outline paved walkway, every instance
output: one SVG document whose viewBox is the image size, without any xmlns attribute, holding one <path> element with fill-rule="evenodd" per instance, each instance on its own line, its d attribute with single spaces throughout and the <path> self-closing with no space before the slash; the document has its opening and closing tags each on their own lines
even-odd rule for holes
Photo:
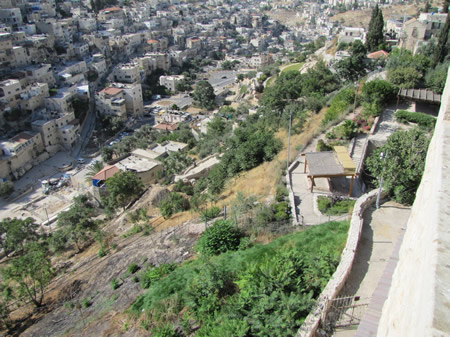
<svg viewBox="0 0 450 337">
<path fill-rule="evenodd" d="M 373 206 L 365 212 L 363 229 L 351 273 L 339 296 L 360 296 L 360 303 L 370 303 L 360 313 L 363 320 L 357 333 L 355 327 L 338 330 L 334 336 L 338 337 L 363 336 L 373 336 L 373 323 L 381 309 L 389 289 L 391 276 L 396 264 L 398 251 L 406 226 L 410 211 L 410 207 L 405 207 L 391 201 L 384 203 L 378 210 Z"/>
</svg>

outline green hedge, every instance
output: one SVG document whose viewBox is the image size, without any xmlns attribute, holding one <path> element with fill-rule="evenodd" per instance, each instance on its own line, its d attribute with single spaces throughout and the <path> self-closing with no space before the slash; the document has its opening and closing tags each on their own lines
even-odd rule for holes
<svg viewBox="0 0 450 337">
<path fill-rule="evenodd" d="M 436 118 L 427 114 L 418 112 L 412 112 L 405 110 L 398 110 L 395 114 L 396 119 L 400 122 L 406 123 L 408 122 L 415 123 L 422 127 L 430 128 L 434 128 L 436 122 Z"/>
<path fill-rule="evenodd" d="M 323 126 L 324 125 L 335 120 L 339 118 L 354 101 L 355 93 L 353 89 L 344 89 L 337 94 L 331 101 L 330 107 L 326 112 L 325 116 L 322 122 Z"/>
</svg>

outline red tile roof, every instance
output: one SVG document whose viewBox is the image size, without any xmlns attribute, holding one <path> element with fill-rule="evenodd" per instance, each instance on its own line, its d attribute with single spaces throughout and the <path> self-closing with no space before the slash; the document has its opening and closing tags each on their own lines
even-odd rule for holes
<svg viewBox="0 0 450 337">
<path fill-rule="evenodd" d="M 104 181 L 111 177 L 120 170 L 116 166 L 112 165 L 104 168 L 92 177 L 92 179 L 103 181 Z"/>
<path fill-rule="evenodd" d="M 114 96 L 120 93 L 122 90 L 121 88 L 110 87 L 106 88 L 99 92 L 104 93 L 105 93 L 111 96 Z"/>
<path fill-rule="evenodd" d="M 179 124 L 179 123 L 168 124 L 166 123 L 161 123 L 153 127 L 156 129 L 164 131 L 170 131 L 170 132 L 174 131 L 178 128 Z"/>
<path fill-rule="evenodd" d="M 119 11 L 123 10 L 119 7 L 109 7 L 111 8 L 106 8 L 102 11 L 110 11 L 108 12 L 115 11 Z"/>
<path fill-rule="evenodd" d="M 372 58 L 370 59 L 377 58 L 385 58 L 390 54 L 388 53 L 387 52 L 383 50 L 380 50 L 369 54 L 368 53 L 368 58 Z"/>
</svg>

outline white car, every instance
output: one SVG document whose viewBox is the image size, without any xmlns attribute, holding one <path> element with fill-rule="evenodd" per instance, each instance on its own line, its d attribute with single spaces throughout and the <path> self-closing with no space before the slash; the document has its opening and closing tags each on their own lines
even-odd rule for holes
<svg viewBox="0 0 450 337">
<path fill-rule="evenodd" d="M 79 164 L 84 164 L 85 162 L 86 161 L 82 158 L 78 158 L 77 161 Z"/>
</svg>

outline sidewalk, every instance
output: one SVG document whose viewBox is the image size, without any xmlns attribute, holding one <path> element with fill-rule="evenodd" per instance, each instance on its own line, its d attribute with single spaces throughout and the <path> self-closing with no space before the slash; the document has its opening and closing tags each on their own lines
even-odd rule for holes
<svg viewBox="0 0 450 337">
<path fill-rule="evenodd" d="M 391 275 L 394 267 L 392 257 L 395 256 L 395 249 L 401 243 L 411 208 L 400 205 L 392 201 L 384 203 L 378 210 L 373 205 L 365 212 L 363 228 L 351 273 L 338 297 L 351 296 L 360 296 L 361 302 L 370 303 L 362 312 L 361 319 L 365 313 L 371 312 L 374 315 L 373 303 L 383 304 L 385 302 L 381 298 L 382 293 L 379 289 L 379 283 L 385 287 Z M 356 336 L 356 330 L 354 326 L 340 329 L 333 335 L 337 337 L 351 337 Z"/>
</svg>

